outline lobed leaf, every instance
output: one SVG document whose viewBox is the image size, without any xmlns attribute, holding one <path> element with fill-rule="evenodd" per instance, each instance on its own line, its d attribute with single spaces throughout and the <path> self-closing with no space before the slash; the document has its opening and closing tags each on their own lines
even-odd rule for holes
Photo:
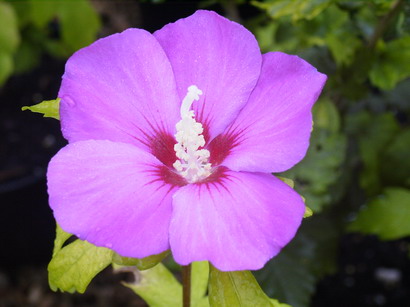
<svg viewBox="0 0 410 307">
<path fill-rule="evenodd" d="M 53 256 L 54 257 L 62 248 L 64 244 L 72 235 L 72 234 L 65 232 L 57 223 L 56 230 L 56 237 L 54 241 Z"/>
<path fill-rule="evenodd" d="M 50 288 L 54 291 L 60 290 L 70 292 L 72 293 L 76 291 L 80 293 L 84 293 L 88 285 L 94 277 L 111 263 L 113 251 L 102 247 L 98 247 L 87 242 L 77 239 L 76 241 L 62 248 L 55 248 L 55 253 L 51 261 L 48 266 Z M 62 233 L 57 241 L 59 245 L 63 241 L 66 234 Z"/>
</svg>

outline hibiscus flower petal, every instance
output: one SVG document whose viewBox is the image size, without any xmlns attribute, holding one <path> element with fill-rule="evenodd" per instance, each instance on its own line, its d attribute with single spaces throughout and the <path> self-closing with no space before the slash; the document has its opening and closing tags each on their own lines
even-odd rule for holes
<svg viewBox="0 0 410 307">
<path fill-rule="evenodd" d="M 260 72 L 262 58 L 258 44 L 252 33 L 240 25 L 209 11 L 198 11 L 191 16 L 166 26 L 154 34 L 164 49 L 169 58 L 173 68 L 181 101 L 187 93 L 188 86 L 195 85 L 204 93 L 193 106 L 197 119 L 204 124 L 206 137 L 211 139 L 223 131 L 233 120 L 246 102 L 258 79 Z"/>
<path fill-rule="evenodd" d="M 131 143 L 142 148 L 150 147 L 152 139 L 158 134 L 174 135 L 175 131 L 175 125 L 180 118 L 179 111 L 180 103 L 171 66 L 167 57 L 162 48 L 154 37 L 148 31 L 137 29 L 129 29 L 123 32 L 101 39 L 75 53 L 67 62 L 59 94 L 61 101 L 60 113 L 63 135 L 71 142 L 90 139 L 105 139 L 114 141 Z"/>
<path fill-rule="evenodd" d="M 264 54 L 261 75 L 259 81 L 251 95 L 248 103 L 242 110 L 232 125 L 211 146 L 211 156 L 213 151 L 220 156 L 219 160 L 225 159 L 222 164 L 233 170 L 240 171 L 271 172 L 279 172 L 287 170 L 296 164 L 305 156 L 309 143 L 310 134 L 312 129 L 312 119 L 311 110 L 312 106 L 317 99 L 326 81 L 326 76 L 320 73 L 310 64 L 296 56 L 276 52 Z M 218 148 L 222 146 L 230 149 Z"/>
<path fill-rule="evenodd" d="M 284 183 L 270 174 L 257 173 L 235 172 L 225 169 L 216 181 L 198 184 L 191 184 L 183 187 L 173 195 L 173 210 L 170 228 L 170 243 L 174 258 L 178 263 L 185 265 L 193 261 L 207 260 L 220 270 L 224 271 L 241 270 L 253 270 L 260 269 L 267 261 L 278 253 L 294 236 L 301 222 L 304 212 L 304 204 L 300 196 Z"/>
<path fill-rule="evenodd" d="M 47 175 L 48 183 L 49 202 L 57 221 L 64 230 L 92 243 L 98 246 L 103 246 L 113 249 L 123 256 L 136 257 L 143 257 L 159 253 L 169 248 L 168 233 L 172 207 L 172 195 L 176 187 L 171 184 L 165 183 L 160 173 L 163 166 L 154 156 L 130 144 L 97 140 L 91 140 L 72 143 L 63 148 L 50 162 Z"/>
</svg>

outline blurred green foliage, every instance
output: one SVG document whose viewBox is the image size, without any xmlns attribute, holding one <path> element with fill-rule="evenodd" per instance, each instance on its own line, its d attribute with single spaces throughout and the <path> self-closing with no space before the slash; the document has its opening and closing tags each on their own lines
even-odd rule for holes
<svg viewBox="0 0 410 307">
<path fill-rule="evenodd" d="M 12 6 L 7 3 L 0 2 L 0 85 L 5 82 L 10 74 L 13 72 L 14 67 L 13 58 L 13 54 L 16 52 L 20 39 L 17 22 L 17 18 Z"/>
<path fill-rule="evenodd" d="M 382 195 L 372 200 L 359 214 L 357 219 L 350 225 L 349 229 L 353 231 L 358 231 L 371 234 L 377 234 L 381 239 L 388 240 L 396 239 L 407 236 L 410 236 L 410 225 L 409 221 L 410 213 L 410 190 L 401 188 L 385 188 L 383 195 Z"/>
<path fill-rule="evenodd" d="M 12 73 L 23 73 L 33 68 L 39 64 L 42 55 L 47 54 L 60 58 L 66 58 L 79 49 L 93 42 L 96 38 L 101 25 L 100 17 L 92 7 L 89 1 L 85 0 L 0 0 L 0 87 Z"/>
<path fill-rule="evenodd" d="M 308 307 L 317 281 L 324 275 L 334 271 L 337 242 L 341 235 L 353 231 L 376 235 L 383 239 L 398 239 L 409 235 L 410 207 L 410 56 L 410 2 L 401 0 L 354 1 L 332 0 L 258 0 L 251 3 L 260 9 L 260 14 L 247 21 L 248 25 L 255 34 L 263 52 L 280 51 L 300 55 L 329 76 L 324 92 L 314 108 L 314 126 L 309 150 L 304 160 L 282 175 L 295 180 L 295 187 L 306 199 L 306 203 L 316 214 L 305 220 L 295 239 L 263 269 L 256 274 L 264 289 L 270 295 L 295 307 Z"/>
</svg>

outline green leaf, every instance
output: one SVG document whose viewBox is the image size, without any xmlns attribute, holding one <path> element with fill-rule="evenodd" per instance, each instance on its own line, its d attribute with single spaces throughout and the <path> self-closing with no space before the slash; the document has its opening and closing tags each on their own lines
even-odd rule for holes
<svg viewBox="0 0 410 307">
<path fill-rule="evenodd" d="M 191 283 L 191 306 L 209 306 L 209 301 L 206 295 L 208 287 L 209 275 L 210 267 L 208 261 L 203 261 L 199 262 L 192 262 Z"/>
<path fill-rule="evenodd" d="M 69 47 L 71 51 L 75 51 L 90 44 L 94 41 L 101 26 L 101 22 L 98 15 L 94 10 L 89 1 L 85 0 L 66 1 L 62 0 L 58 0 L 59 4 L 58 9 L 58 14 L 61 20 L 61 24 L 62 38 L 67 47 Z"/>
<path fill-rule="evenodd" d="M 44 117 L 48 117 L 56 119 L 59 119 L 59 108 L 60 98 L 58 98 L 54 100 L 44 101 L 38 104 L 32 106 L 28 106 L 22 107 L 22 110 L 30 110 L 30 111 L 43 114 Z"/>
<path fill-rule="evenodd" d="M 127 287 L 131 289 L 145 300 L 150 307 L 178 307 L 182 306 L 182 287 L 171 272 L 161 263 L 150 269 L 144 271 L 140 271 L 135 267 L 122 267 L 114 264 L 115 271 L 120 272 L 132 272 L 135 277 L 135 282 L 131 283 L 122 283 Z"/>
<path fill-rule="evenodd" d="M 365 234 L 373 234 L 377 235 L 384 240 L 393 240 L 408 236 L 410 235 L 410 190 L 401 188 L 387 188 L 382 195 L 372 200 L 359 214 L 356 220 L 350 225 L 349 230 L 361 232 Z"/>
<path fill-rule="evenodd" d="M 71 55 L 73 52 L 94 42 L 97 37 L 98 32 L 101 26 L 101 22 L 99 16 L 92 7 L 89 1 L 85 0 L 73 0 L 69 1 L 63 0 L 44 1 L 30 0 L 26 8 L 29 12 L 29 20 L 37 31 L 45 33 L 45 38 L 40 44 L 51 54 L 58 57 Z M 61 39 L 50 39 L 48 25 L 54 19 L 58 19 L 61 33 Z"/>
<path fill-rule="evenodd" d="M 355 52 L 362 44 L 362 43 L 350 22 L 349 13 L 341 10 L 336 6 L 332 6 L 324 12 L 321 22 L 329 27 L 324 37 L 326 44 L 332 54 L 333 57 L 337 64 L 349 64 L 353 61 Z"/>
<path fill-rule="evenodd" d="M 182 304 L 182 285 L 177 281 L 172 273 L 161 263 L 148 270 L 140 271 L 135 267 L 114 265 L 115 272 L 129 272 L 134 274 L 135 282 L 131 283 L 124 282 L 123 284 L 131 289 L 140 296 L 152 307 L 180 307 Z M 192 263 L 191 296 L 191 306 L 200 307 L 209 307 L 208 297 L 206 295 L 208 282 L 209 268 L 208 262 L 205 261 L 201 262 L 196 262 Z"/>
<path fill-rule="evenodd" d="M 310 298 L 314 291 L 317 280 L 326 274 L 334 272 L 335 268 L 336 241 L 337 233 L 335 229 L 334 224 L 330 218 L 321 214 L 312 217 L 304 221 L 296 236 L 289 245 L 284 248 L 281 253 L 266 264 L 264 268 L 254 274 L 267 294 L 289 304 L 294 307 L 305 307 L 309 306 Z"/>
<path fill-rule="evenodd" d="M 88 285 L 94 277 L 111 263 L 113 251 L 102 247 L 98 247 L 87 242 L 78 239 L 55 253 L 51 261 L 48 266 L 50 288 L 54 291 L 60 290 L 70 292 L 72 293 L 76 291 L 80 293 L 84 293 Z"/>
<path fill-rule="evenodd" d="M 388 44 L 380 43 L 377 47 L 378 55 L 377 59 L 373 63 L 373 65 L 370 71 L 370 79 L 373 84 L 384 90 L 389 90 L 394 88 L 398 82 L 410 76 L 410 35 L 402 37 L 387 43 Z"/>
<path fill-rule="evenodd" d="M 222 272 L 212 266 L 210 267 L 209 296 L 210 306 L 219 307 L 244 306 L 252 306 L 259 307 L 275 306 L 268 296 L 263 291 L 250 271 Z"/>
<path fill-rule="evenodd" d="M 275 299 L 270 299 L 271 306 L 276 307 L 292 307 L 292 306 L 287 304 L 281 303 L 277 300 Z"/>
<path fill-rule="evenodd" d="M 278 18 L 286 16 L 292 16 L 292 20 L 307 19 L 312 19 L 318 15 L 331 4 L 335 0 L 296 0 L 292 1 L 286 0 L 272 0 L 263 2 L 257 1 L 251 1 L 251 4 L 259 8 L 264 10 L 273 18 Z"/>
<path fill-rule="evenodd" d="M 304 216 L 303 216 L 304 218 L 311 217 L 313 215 L 313 211 L 308 207 L 306 205 Z"/>
<path fill-rule="evenodd" d="M 335 105 L 330 99 L 322 98 L 315 105 L 313 109 L 314 128 L 311 137 L 309 148 L 305 158 L 297 165 L 288 171 L 281 174 L 283 176 L 292 178 L 295 182 L 295 190 L 305 197 L 307 206 L 315 213 L 320 212 L 324 206 L 328 205 L 336 199 L 339 193 L 333 190 L 336 186 L 340 189 L 344 188 L 340 183 L 340 178 L 342 174 L 342 163 L 345 161 L 347 141 L 345 136 L 339 132 L 340 128 L 340 115 Z M 305 214 L 309 217 L 309 211 Z"/>
<path fill-rule="evenodd" d="M 294 181 L 292 179 L 284 177 L 278 176 L 276 177 L 285 183 L 293 189 L 294 187 Z"/>
<path fill-rule="evenodd" d="M 126 266 L 136 266 L 140 271 L 149 269 L 153 267 L 159 263 L 167 256 L 170 254 L 170 250 L 168 250 L 156 255 L 149 256 L 144 258 L 137 258 L 123 257 L 116 253 L 114 253 L 113 258 L 113 262 L 116 264 Z"/>
<path fill-rule="evenodd" d="M 65 232 L 57 223 L 56 230 L 56 237 L 54 243 L 53 253 L 53 257 L 61 250 L 64 244 L 72 235 L 72 234 Z"/>
<path fill-rule="evenodd" d="M 340 129 L 340 117 L 339 112 L 334 104 L 330 99 L 326 98 L 320 98 L 315 104 L 313 109 L 314 123 L 314 128 L 321 128 L 326 129 L 332 132 L 337 133 Z"/>
<path fill-rule="evenodd" d="M 388 163 L 381 163 L 381 177 L 383 181 L 384 185 L 404 186 L 410 188 L 410 129 L 406 129 L 397 134 L 389 145 L 385 149 L 381 156 L 380 161 L 388 161 Z"/>
<path fill-rule="evenodd" d="M 58 12 L 59 0 L 45 0 L 41 1 L 35 0 L 28 0 L 30 6 L 29 10 L 31 22 L 36 26 L 40 28 L 46 27 L 53 18 L 57 17 Z"/>
<path fill-rule="evenodd" d="M 392 113 L 384 113 L 376 115 L 365 112 L 360 112 L 358 113 L 349 115 L 346 120 L 347 132 L 353 137 L 357 139 L 359 146 L 359 151 L 363 166 L 362 172 L 360 174 L 360 184 L 366 191 L 368 195 L 375 195 L 379 193 L 381 188 L 381 182 L 380 173 L 381 165 L 384 163 L 381 159 L 383 151 L 387 149 L 389 144 L 393 139 L 399 130 L 399 126 Z"/>
<path fill-rule="evenodd" d="M 10 4 L 4 2 L 0 2 L 0 86 L 6 81 L 13 72 L 14 66 L 13 59 L 13 55 L 17 48 L 20 41 L 20 39 L 17 20 L 15 12 L 13 8 Z"/>
<path fill-rule="evenodd" d="M 15 12 L 13 8 L 10 4 L 4 2 L 0 2 L 0 51 L 5 53 L 12 54 L 16 50 L 18 45 L 20 41 L 17 19 Z"/>
<path fill-rule="evenodd" d="M 279 23 L 274 23 L 272 22 L 265 25 L 258 26 L 255 30 L 255 35 L 258 41 L 260 48 L 263 52 L 268 52 L 270 51 L 276 46 L 275 41 L 275 36 L 277 32 L 279 25 Z"/>
</svg>

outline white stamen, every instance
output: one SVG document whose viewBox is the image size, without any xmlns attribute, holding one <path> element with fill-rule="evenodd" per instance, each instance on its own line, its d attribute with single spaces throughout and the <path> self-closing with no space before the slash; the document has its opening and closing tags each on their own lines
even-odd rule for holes
<svg viewBox="0 0 410 307">
<path fill-rule="evenodd" d="M 194 111 L 190 109 L 194 101 L 198 101 L 203 92 L 194 85 L 188 87 L 188 93 L 183 100 L 180 111 L 181 115 L 181 120 L 176 125 L 177 132 L 175 135 L 177 142 L 174 147 L 176 155 L 179 159 L 173 165 L 180 175 L 184 177 L 188 182 L 193 183 L 208 177 L 211 173 L 211 164 L 207 162 L 211 153 L 207 150 L 198 148 L 205 146 L 205 140 L 202 134 L 203 132 L 203 127 L 201 123 L 197 122 L 196 123 Z"/>
</svg>

